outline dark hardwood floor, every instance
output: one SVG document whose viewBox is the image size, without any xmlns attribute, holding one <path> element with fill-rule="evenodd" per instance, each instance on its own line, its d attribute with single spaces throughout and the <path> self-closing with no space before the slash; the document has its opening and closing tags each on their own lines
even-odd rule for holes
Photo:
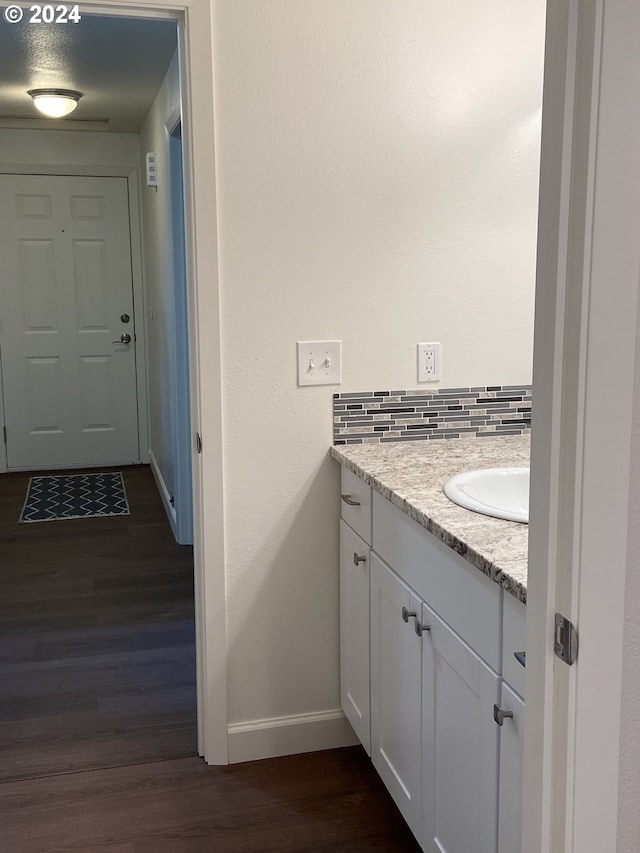
<svg viewBox="0 0 640 853">
<path fill-rule="evenodd" d="M 349 853 L 368 851 L 418 853 L 418 846 L 362 750 L 356 747 L 228 766 L 224 768 L 207 767 L 199 758 L 193 758 L 10 783 L 3 795 L 2 849 L 10 853 L 303 853 Z"/>
<path fill-rule="evenodd" d="M 192 549 L 175 544 L 149 466 L 123 468 L 131 515 L 23 524 L 17 523 L 26 494 L 29 474 L 9 474 L 0 476 L 0 780 L 15 779 L 196 755 L 196 743 Z"/>
<path fill-rule="evenodd" d="M 123 470 L 131 516 L 28 524 L 18 524 L 29 475 L 0 475 L 0 850 L 4 853 L 328 853 L 367 851 L 418 853 L 419 848 L 362 749 L 349 748 L 221 767 L 208 767 L 196 755 L 192 550 L 175 544 L 149 468 L 140 466 Z"/>
</svg>

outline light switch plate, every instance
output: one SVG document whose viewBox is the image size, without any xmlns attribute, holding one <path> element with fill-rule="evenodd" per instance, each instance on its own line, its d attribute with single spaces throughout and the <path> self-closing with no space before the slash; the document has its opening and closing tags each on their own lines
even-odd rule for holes
<svg viewBox="0 0 640 853">
<path fill-rule="evenodd" d="M 298 341 L 297 346 L 298 386 L 315 385 L 335 385 L 341 383 L 341 341 Z"/>
<path fill-rule="evenodd" d="M 158 187 L 157 152 L 146 152 L 146 182 L 148 187 Z"/>
</svg>

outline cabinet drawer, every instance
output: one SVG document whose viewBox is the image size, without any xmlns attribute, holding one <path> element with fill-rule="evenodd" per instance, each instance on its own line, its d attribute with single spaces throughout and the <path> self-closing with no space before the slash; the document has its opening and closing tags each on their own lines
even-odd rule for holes
<svg viewBox="0 0 640 853">
<path fill-rule="evenodd" d="M 447 623 L 497 672 L 501 670 L 502 589 L 495 583 L 375 491 L 373 497 L 373 548 L 436 612 Z"/>
<path fill-rule="evenodd" d="M 503 660 L 502 673 L 504 678 L 520 696 L 525 697 L 525 667 L 515 658 L 514 653 L 519 653 L 525 651 L 526 619 L 526 606 L 510 594 L 505 593 L 504 597 L 503 636 Z"/>
<path fill-rule="evenodd" d="M 367 544 L 371 544 L 372 512 L 371 487 L 342 465 L 341 474 L 341 517 Z"/>
</svg>

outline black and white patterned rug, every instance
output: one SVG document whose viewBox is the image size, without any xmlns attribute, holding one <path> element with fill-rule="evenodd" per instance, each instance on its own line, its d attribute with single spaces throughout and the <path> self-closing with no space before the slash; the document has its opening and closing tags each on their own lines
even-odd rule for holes
<svg viewBox="0 0 640 853">
<path fill-rule="evenodd" d="M 48 521 L 104 516 L 126 515 L 130 514 L 121 471 L 104 473 L 40 476 L 30 478 L 27 496 L 20 518 L 21 523 Z"/>
</svg>

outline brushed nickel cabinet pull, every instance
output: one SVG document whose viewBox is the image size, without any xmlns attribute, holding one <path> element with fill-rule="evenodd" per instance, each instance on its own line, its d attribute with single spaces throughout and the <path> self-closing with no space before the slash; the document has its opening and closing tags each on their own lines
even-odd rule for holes
<svg viewBox="0 0 640 853">
<path fill-rule="evenodd" d="M 431 630 L 430 624 L 426 623 L 422 623 L 416 619 L 415 626 L 415 630 L 416 634 L 420 637 L 422 636 L 423 632 Z"/>
<path fill-rule="evenodd" d="M 495 721 L 499 726 L 503 726 L 504 719 L 509 718 L 513 718 L 514 715 L 512 710 L 503 710 L 498 704 L 494 704 L 493 716 Z"/>
<path fill-rule="evenodd" d="M 350 494 L 343 494 L 342 493 L 341 498 L 344 502 L 350 506 L 359 506 L 361 505 L 359 501 L 353 500 Z"/>
</svg>

